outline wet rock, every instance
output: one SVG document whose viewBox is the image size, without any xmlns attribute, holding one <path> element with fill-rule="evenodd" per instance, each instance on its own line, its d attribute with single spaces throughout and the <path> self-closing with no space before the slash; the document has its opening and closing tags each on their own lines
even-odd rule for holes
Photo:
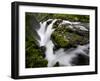
<svg viewBox="0 0 100 81">
<path fill-rule="evenodd" d="M 54 23 L 53 28 L 58 28 L 60 23 L 64 20 L 60 19 L 56 19 L 58 20 Z"/>
<path fill-rule="evenodd" d="M 89 57 L 81 54 L 80 53 L 77 57 L 73 58 L 72 64 L 75 65 L 89 65 Z"/>
<path fill-rule="evenodd" d="M 53 32 L 51 37 L 54 43 L 55 45 L 56 43 L 56 46 L 63 48 L 77 47 L 75 46 L 79 45 L 83 45 L 89 43 L 89 31 L 81 30 L 78 28 L 73 28 L 75 27 L 72 28 L 67 25 L 66 27 L 66 24 L 62 25 L 61 25 L 58 27 L 59 26 L 55 27 L 55 31 Z"/>
<path fill-rule="evenodd" d="M 45 54 L 46 48 L 45 46 L 41 46 L 40 48 L 43 54 L 42 53 L 43 58 L 45 58 Z"/>
<path fill-rule="evenodd" d="M 59 66 L 59 62 L 55 62 L 57 63 L 53 66 L 55 67 L 58 67 Z"/>
</svg>

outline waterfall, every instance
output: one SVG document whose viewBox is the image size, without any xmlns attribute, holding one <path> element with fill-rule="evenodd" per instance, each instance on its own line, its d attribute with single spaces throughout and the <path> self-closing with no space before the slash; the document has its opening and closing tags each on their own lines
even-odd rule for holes
<svg viewBox="0 0 100 81">
<path fill-rule="evenodd" d="M 80 54 L 84 55 L 88 57 L 90 55 L 86 54 L 87 53 L 83 50 L 87 50 L 89 48 L 89 44 L 87 44 L 82 46 L 80 45 L 76 47 L 78 48 L 71 48 L 66 51 L 65 52 L 63 48 L 61 48 L 57 51 L 56 51 L 55 55 L 55 59 L 52 64 L 53 65 L 58 62 L 60 62 L 58 63 L 62 66 L 70 66 L 74 65 L 71 63 L 73 59 L 73 58 L 77 57 L 78 54 Z"/>
<path fill-rule="evenodd" d="M 37 32 L 40 38 L 40 40 L 36 40 L 39 42 L 40 46 L 41 48 L 41 46 L 45 46 L 46 49 L 45 54 L 46 57 L 45 58 L 48 62 L 48 67 L 52 67 L 53 66 L 58 62 L 59 62 L 59 65 L 62 66 L 69 66 L 74 65 L 70 62 L 72 62 L 73 58 L 77 57 L 78 54 L 80 54 L 84 55 L 88 57 L 88 53 L 87 55 L 85 51 L 86 50 L 89 48 L 89 44 L 83 45 L 78 45 L 77 48 L 71 48 L 65 51 L 63 48 L 61 48 L 54 53 L 53 48 L 54 48 L 54 44 L 53 43 L 51 39 L 50 41 L 51 35 L 54 31 L 55 29 L 52 28 L 54 24 L 57 20 L 58 19 L 48 19 L 47 21 L 41 22 L 40 23 L 40 29 L 37 30 Z M 82 30 L 86 31 L 88 30 L 84 27 L 76 24 L 80 22 L 72 22 L 64 20 L 63 20 L 61 24 L 60 22 L 60 26 L 62 24 L 70 24 L 69 28 L 70 27 L 72 28 L 76 27 L 81 29 Z M 51 21 L 51 22 L 48 26 L 47 23 L 48 22 Z M 74 25 L 76 26 L 73 26 Z"/>
<path fill-rule="evenodd" d="M 53 20 L 52 23 L 49 24 L 47 28 L 46 29 L 47 23 L 47 22 L 51 20 L 51 19 L 48 20 L 42 23 L 40 21 L 40 26 L 41 26 L 39 30 L 37 32 L 40 37 L 39 44 L 40 42 L 40 46 L 45 46 L 46 48 L 46 53 L 45 51 L 46 57 L 44 58 L 48 60 L 48 66 L 51 66 L 51 62 L 53 61 L 55 57 L 53 51 L 53 49 L 54 45 L 50 39 L 51 35 L 54 30 L 53 28 L 52 28 L 54 23 L 55 23 L 57 19 Z"/>
<path fill-rule="evenodd" d="M 40 36 L 40 40 L 38 40 L 40 45 L 41 46 L 45 46 L 46 45 L 49 40 L 50 42 L 50 39 L 51 35 L 54 30 L 53 28 L 52 30 L 53 25 L 56 21 L 56 19 L 52 21 L 53 22 L 49 25 L 48 26 L 46 30 L 46 28 L 47 22 L 51 20 L 51 19 L 48 20 L 42 23 L 40 21 L 40 28 L 41 29 L 37 30 L 38 35 Z"/>
</svg>

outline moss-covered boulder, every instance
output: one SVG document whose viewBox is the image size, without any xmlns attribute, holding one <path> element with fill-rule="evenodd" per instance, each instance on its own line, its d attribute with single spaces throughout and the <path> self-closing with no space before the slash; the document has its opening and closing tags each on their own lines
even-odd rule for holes
<svg viewBox="0 0 100 81">
<path fill-rule="evenodd" d="M 51 38 L 56 46 L 61 47 L 61 48 L 70 48 L 70 47 L 76 47 L 77 45 L 84 45 L 84 44 L 87 44 L 89 41 L 88 33 L 87 32 L 83 33 L 83 35 L 81 35 L 82 34 L 82 32 L 79 33 L 79 31 L 74 30 L 70 28 L 62 25 L 63 26 L 55 27 L 56 28 L 55 31 L 52 34 Z M 87 34 L 85 35 L 85 34 Z M 81 34 L 80 33 L 81 33 Z M 87 35 L 87 36 L 86 36 Z"/>
</svg>

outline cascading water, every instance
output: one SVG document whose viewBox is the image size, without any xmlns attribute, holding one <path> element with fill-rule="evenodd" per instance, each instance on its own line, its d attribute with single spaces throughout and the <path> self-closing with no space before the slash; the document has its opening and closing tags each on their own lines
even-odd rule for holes
<svg viewBox="0 0 100 81">
<path fill-rule="evenodd" d="M 58 62 L 60 66 L 69 66 L 73 65 L 72 62 L 73 58 L 77 57 L 78 54 L 80 54 L 84 55 L 88 57 L 90 55 L 86 54 L 86 53 L 85 49 L 86 51 L 89 47 L 89 44 L 83 45 L 78 45 L 77 48 L 71 48 L 65 51 L 63 48 L 61 48 L 55 52 L 53 51 L 54 45 L 52 41 L 51 39 L 50 41 L 51 35 L 54 31 L 56 29 L 53 29 L 53 27 L 54 23 L 58 20 L 56 19 L 47 19 L 49 20 L 42 22 L 44 23 L 40 22 L 40 29 L 37 30 L 38 35 L 40 36 L 40 40 L 36 40 L 39 42 L 40 46 L 41 48 L 41 46 L 45 46 L 46 49 L 45 54 L 45 58 L 48 62 L 48 67 L 52 67 L 53 66 Z M 79 25 L 75 25 L 80 22 L 72 22 L 64 20 L 63 20 L 61 24 L 60 22 L 60 26 L 62 24 L 70 24 L 70 25 L 69 27 L 74 29 L 75 27 L 81 29 L 79 30 L 89 31 L 84 27 Z M 48 26 L 47 23 L 48 22 L 51 21 L 51 22 Z M 74 25 L 76 26 L 73 26 Z"/>
<path fill-rule="evenodd" d="M 54 30 L 53 28 L 52 30 L 53 25 L 56 21 L 56 19 L 52 21 L 53 22 L 49 25 L 48 26 L 46 30 L 46 26 L 47 22 L 51 20 L 52 19 L 48 20 L 42 23 L 40 21 L 40 26 L 41 26 L 39 30 L 37 32 L 40 37 L 41 40 L 39 42 L 40 46 L 45 46 L 46 48 L 46 53 L 45 51 L 46 57 L 46 58 L 48 61 L 48 66 L 51 66 L 51 62 L 53 61 L 55 57 L 53 53 L 53 49 L 54 45 L 50 39 L 51 35 Z"/>
<path fill-rule="evenodd" d="M 54 30 L 55 29 L 52 29 L 53 24 L 56 22 L 56 19 L 54 20 L 53 21 L 50 25 L 49 24 L 46 30 L 46 28 L 47 22 L 52 20 L 50 19 L 42 23 L 40 21 L 40 28 L 41 29 L 37 30 L 38 35 L 39 35 L 41 40 L 38 40 L 40 45 L 40 46 L 44 46 L 49 42 L 47 41 L 51 41 L 50 40 L 51 35 Z"/>
</svg>

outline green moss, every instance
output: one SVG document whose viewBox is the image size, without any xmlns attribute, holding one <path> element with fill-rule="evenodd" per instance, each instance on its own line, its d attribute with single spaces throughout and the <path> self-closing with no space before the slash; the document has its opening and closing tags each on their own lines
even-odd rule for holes
<svg viewBox="0 0 100 81">
<path fill-rule="evenodd" d="M 32 16 L 36 17 L 36 18 L 39 22 L 42 21 L 42 22 L 48 19 L 59 19 L 72 21 L 76 21 L 85 22 L 89 22 L 89 15 L 84 15 L 70 14 L 65 13 L 67 14 L 60 14 L 54 13 L 56 14 L 48 13 L 26 13 Z"/>
<path fill-rule="evenodd" d="M 81 35 L 76 33 L 76 32 L 71 29 L 67 27 L 61 26 L 63 27 L 57 27 L 55 31 L 53 32 L 52 36 L 51 36 L 54 43 L 55 44 L 59 47 L 64 48 L 74 47 L 80 44 L 81 45 L 85 44 L 89 42 L 89 40 L 88 42 L 89 38 L 85 36 L 81 36 Z"/>
<path fill-rule="evenodd" d="M 32 37 L 26 37 L 27 41 L 26 39 L 26 45 L 25 43 L 26 47 L 25 45 L 26 51 L 26 68 L 30 68 L 41 67 L 47 67 L 47 65 L 48 61 L 44 59 L 44 55 L 42 51 L 37 44 L 35 39 Z"/>
<path fill-rule="evenodd" d="M 53 17 L 54 18 L 66 20 L 72 21 L 76 21 L 85 22 L 89 22 L 89 16 L 87 15 L 81 15 L 73 14 L 75 15 L 71 14 L 54 14 Z"/>
<path fill-rule="evenodd" d="M 69 43 L 69 40 L 65 39 L 63 35 L 59 34 L 58 32 L 54 32 L 52 35 L 53 41 L 57 43 L 56 44 L 60 47 L 67 47 Z"/>
<path fill-rule="evenodd" d="M 43 54 L 40 49 L 38 49 L 31 47 L 30 49 L 26 50 L 26 68 L 30 68 L 41 67 L 47 67 L 47 65 L 48 61 L 43 58 Z"/>
</svg>

